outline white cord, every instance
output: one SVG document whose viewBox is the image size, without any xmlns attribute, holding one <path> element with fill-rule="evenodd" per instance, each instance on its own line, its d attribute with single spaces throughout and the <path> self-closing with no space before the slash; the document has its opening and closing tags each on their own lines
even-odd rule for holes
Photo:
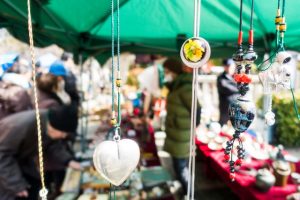
<svg viewBox="0 0 300 200">
<path fill-rule="evenodd" d="M 200 29 L 200 16 L 201 0 L 194 0 L 194 37 L 199 37 Z"/>
<path fill-rule="evenodd" d="M 196 124 L 197 116 L 196 118 L 197 112 L 197 92 L 196 88 L 198 83 L 197 77 L 198 73 L 198 70 L 200 69 L 194 68 L 193 73 L 192 93 L 192 97 L 191 114 L 191 121 L 190 140 L 190 146 L 189 151 L 190 149 L 189 158 L 189 163 L 188 170 L 189 174 L 188 185 L 187 196 L 187 200 L 194 200 L 194 193 L 195 173 L 195 138 Z"/>
<path fill-rule="evenodd" d="M 194 67 L 193 72 L 192 93 L 191 117 L 191 121 L 190 140 L 189 156 L 188 173 L 189 177 L 188 179 L 187 200 L 194 200 L 195 186 L 195 159 L 196 151 L 195 138 L 197 114 L 197 99 L 198 93 L 197 95 L 198 79 L 198 73 L 199 69 Z M 199 37 L 200 27 L 200 16 L 201 0 L 194 0 L 194 37 Z"/>
</svg>

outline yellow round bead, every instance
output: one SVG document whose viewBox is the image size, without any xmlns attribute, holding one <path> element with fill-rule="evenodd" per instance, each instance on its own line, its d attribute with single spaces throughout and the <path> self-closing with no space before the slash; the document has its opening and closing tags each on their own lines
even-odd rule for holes
<svg viewBox="0 0 300 200">
<path fill-rule="evenodd" d="M 283 23 L 279 25 L 279 29 L 280 31 L 285 32 L 287 27 L 285 23 Z"/>
<path fill-rule="evenodd" d="M 111 125 L 113 125 L 113 126 L 117 124 L 117 122 L 116 118 L 112 118 L 111 121 Z"/>
<path fill-rule="evenodd" d="M 282 17 L 278 16 L 276 16 L 275 20 L 275 24 L 280 24 L 282 21 L 283 20 Z"/>
<path fill-rule="evenodd" d="M 121 79 L 117 79 L 116 81 L 116 85 L 117 87 L 121 87 L 122 80 Z"/>
</svg>

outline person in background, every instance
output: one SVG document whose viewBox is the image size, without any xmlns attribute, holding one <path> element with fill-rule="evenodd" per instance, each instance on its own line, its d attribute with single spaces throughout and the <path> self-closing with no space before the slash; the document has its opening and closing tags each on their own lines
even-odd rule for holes
<svg viewBox="0 0 300 200">
<path fill-rule="evenodd" d="M 38 170 L 37 156 L 38 149 L 37 142 L 37 132 L 35 110 L 17 113 L 9 116 L 0 121 L 0 194 L 1 200 L 6 200 L 23 199 L 34 200 L 38 199 L 38 192 L 40 188 L 40 180 Z M 80 170 L 81 168 L 80 164 L 73 159 L 72 155 L 65 151 L 64 146 L 57 145 L 57 141 L 66 137 L 69 132 L 74 132 L 76 126 L 74 118 L 76 117 L 70 108 L 65 106 L 53 109 L 40 111 L 41 117 L 41 125 L 43 144 L 44 155 L 51 155 L 55 157 L 56 161 L 64 164 L 72 168 Z"/>
<path fill-rule="evenodd" d="M 0 58 L 0 119 L 12 114 L 26 110 L 32 109 L 31 99 L 28 92 L 25 88 L 21 83 L 25 83 L 23 81 L 17 82 L 19 81 L 11 81 L 10 78 L 14 77 L 12 80 L 18 79 L 21 75 L 14 73 L 17 71 L 18 55 L 16 54 L 9 54 L 7 55 L 1 55 Z"/>
<path fill-rule="evenodd" d="M 72 56 L 70 53 L 64 52 L 61 57 L 61 59 L 68 73 L 64 77 L 65 84 L 65 88 L 66 92 L 70 95 L 72 103 L 75 104 L 76 102 L 77 106 L 79 106 L 80 100 L 80 96 L 77 87 L 77 79 L 73 71 L 75 71 L 74 66 L 74 62 L 72 62 Z"/>
<path fill-rule="evenodd" d="M 191 117 L 192 89 L 192 80 L 193 78 L 192 69 L 187 67 L 183 65 L 181 61 L 173 58 L 168 58 L 163 64 L 165 75 L 166 86 L 168 87 L 169 91 L 167 98 L 167 104 L 166 108 L 167 112 L 165 128 L 166 136 L 164 150 L 170 153 L 172 157 L 174 169 L 178 177 L 176 178 L 181 182 L 185 195 L 187 191 L 188 179 L 188 162 L 189 152 Z M 198 105 L 197 114 L 197 125 L 200 121 L 200 116 L 201 110 L 200 105 Z"/>
<path fill-rule="evenodd" d="M 0 56 L 0 66 L 1 64 L 0 73 L 0 80 L 6 83 L 14 84 L 19 86 L 25 89 L 29 89 L 31 86 L 29 80 L 30 78 L 23 74 L 20 74 L 19 55 L 17 54 L 5 54 Z"/>
<path fill-rule="evenodd" d="M 60 61 L 56 61 L 50 66 L 48 74 L 51 74 L 56 77 L 56 80 L 57 84 L 55 89 L 54 87 L 54 91 L 58 97 L 62 100 L 63 104 L 69 104 L 71 103 L 71 99 L 70 95 L 66 92 L 65 85 L 66 87 L 66 82 L 65 80 L 68 74 L 68 72 L 65 67 L 63 63 Z"/>
<path fill-rule="evenodd" d="M 37 84 L 38 88 L 39 100 L 39 107 L 45 109 L 53 108 L 65 105 L 69 105 L 69 107 L 73 109 L 74 115 L 77 117 L 77 106 L 71 101 L 71 97 L 69 95 L 65 90 L 65 78 L 68 74 L 62 62 L 57 61 L 50 65 L 48 73 L 41 74 L 38 78 Z M 60 188 L 63 182 L 66 170 L 64 163 L 57 162 L 54 157 L 50 155 L 46 155 L 45 162 L 46 167 L 45 168 L 46 183 L 49 188 L 49 200 L 53 199 L 60 194 Z M 72 155 L 74 154 L 72 147 L 72 142 L 75 138 L 77 126 L 77 118 L 76 119 L 76 126 L 75 130 L 72 134 L 68 134 L 68 137 L 57 141 L 57 145 L 64 146 L 66 150 Z"/>
<path fill-rule="evenodd" d="M 221 126 L 227 123 L 229 119 L 228 110 L 229 104 L 236 99 L 239 93 L 238 92 L 237 85 L 233 77 L 235 67 L 234 63 L 232 59 L 225 59 L 223 60 L 224 72 L 220 75 L 218 76 L 217 81 L 217 86 L 219 98 L 219 104 L 220 118 L 219 122 Z"/>
<path fill-rule="evenodd" d="M 40 74 L 37 80 L 38 93 L 39 105 L 40 108 L 48 108 L 63 105 L 68 105 L 72 102 L 70 97 L 66 92 L 64 88 L 65 84 L 64 78 L 67 74 L 67 72 L 62 64 L 58 62 L 54 62 L 50 67 L 48 73 Z"/>
</svg>

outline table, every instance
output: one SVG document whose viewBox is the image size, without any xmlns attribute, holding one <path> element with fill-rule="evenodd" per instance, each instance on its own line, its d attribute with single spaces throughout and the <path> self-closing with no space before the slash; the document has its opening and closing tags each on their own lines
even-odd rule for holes
<svg viewBox="0 0 300 200">
<path fill-rule="evenodd" d="M 264 200 L 268 199 L 273 200 L 281 200 L 286 199 L 286 196 L 296 191 L 295 185 L 290 183 L 286 187 L 282 188 L 282 187 L 273 186 L 269 191 L 264 193 L 259 191 L 255 187 L 255 178 L 251 176 L 243 174 L 236 172 L 236 180 L 232 183 L 229 177 L 229 168 L 228 164 L 223 162 L 223 155 L 224 157 L 223 151 L 212 151 L 208 148 L 206 144 L 203 144 L 197 140 L 196 143 L 200 152 L 205 159 L 207 165 L 206 169 L 210 174 L 212 173 L 223 180 L 228 187 L 242 200 Z M 266 161 L 251 160 L 253 161 L 249 164 L 242 164 L 248 167 L 258 168 L 262 166 Z"/>
</svg>

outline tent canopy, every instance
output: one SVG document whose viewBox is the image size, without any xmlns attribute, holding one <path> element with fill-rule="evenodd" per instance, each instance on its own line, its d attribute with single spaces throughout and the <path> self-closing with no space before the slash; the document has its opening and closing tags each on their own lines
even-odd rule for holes
<svg viewBox="0 0 300 200">
<path fill-rule="evenodd" d="M 101 62 L 110 56 L 111 46 L 111 22 L 110 13 L 111 9 L 110 0 L 95 0 L 91 1 L 81 0 L 31 0 L 35 46 L 41 47 L 56 44 L 67 51 L 72 52 L 76 55 L 82 54 L 84 58 L 94 56 Z M 193 22 L 194 2 L 190 0 L 174 0 L 170 1 L 162 0 L 120 0 L 120 18 L 121 52 L 130 51 L 136 53 L 160 53 L 168 55 L 178 54 L 179 49 L 184 40 L 193 35 Z M 222 57 L 231 56 L 235 49 L 238 32 L 239 16 L 239 0 L 226 1 L 222 0 L 202 0 L 200 36 L 209 41 L 212 48 L 212 57 Z M 276 12 L 277 0 L 261 1 L 256 0 L 255 5 L 254 23 L 255 41 L 255 49 L 261 53 L 270 50 L 274 41 L 274 19 Z M 27 6 L 25 0 L 1 0 L 0 5 L 0 26 L 8 29 L 11 34 L 24 42 L 28 42 L 27 17 Z M 300 5 L 300 0 L 288 0 L 286 4 L 286 19 L 288 28 L 286 34 L 286 48 L 292 50 L 300 50 L 300 19 L 297 12 Z M 246 44 L 248 34 L 250 17 L 250 0 L 245 0 L 243 18 L 244 44 Z"/>
</svg>

